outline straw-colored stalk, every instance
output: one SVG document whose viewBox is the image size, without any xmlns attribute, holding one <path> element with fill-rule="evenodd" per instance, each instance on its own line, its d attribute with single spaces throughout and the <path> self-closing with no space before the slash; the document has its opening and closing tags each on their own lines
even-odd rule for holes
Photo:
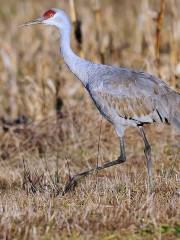
<svg viewBox="0 0 180 240">
<path fill-rule="evenodd" d="M 161 0 L 160 5 L 160 10 L 158 14 L 156 24 L 157 24 L 156 29 L 156 60 L 158 73 L 160 74 L 159 70 L 160 64 L 160 55 L 161 39 L 161 34 L 164 20 L 165 4 L 165 0 Z"/>
<path fill-rule="evenodd" d="M 5 93 L 7 98 L 6 103 L 7 101 L 6 109 L 7 107 L 7 112 L 10 117 L 13 118 L 17 117 L 18 114 L 17 101 L 18 88 L 17 83 L 17 60 L 15 55 L 13 52 L 11 47 L 7 44 L 2 44 L 1 47 L 0 56 L 2 60 L 3 65 L 6 72 L 7 81 L 5 81 L 5 84 L 6 88 Z"/>
<path fill-rule="evenodd" d="M 75 0 L 69 0 L 70 10 L 71 20 L 73 24 L 73 28 L 75 33 L 75 38 L 77 43 L 77 47 L 79 51 L 80 56 L 83 57 L 84 55 L 82 48 L 82 44 L 80 40 L 81 39 L 78 39 L 76 34 L 78 30 L 79 32 L 79 34 L 82 35 L 81 28 L 81 23 L 78 19 L 77 15 L 76 8 Z"/>
<path fill-rule="evenodd" d="M 171 73 L 171 84 L 175 89 L 176 85 L 175 70 L 175 68 L 178 62 L 178 51 L 177 42 L 175 34 L 175 25 L 177 21 L 177 10 L 176 5 L 174 0 L 172 0 L 172 2 L 171 7 L 172 5 L 171 12 L 171 26 L 170 43 L 170 50 L 171 48 L 170 57 Z"/>
<path fill-rule="evenodd" d="M 69 0 L 70 9 L 71 19 L 72 23 L 74 24 L 77 20 L 77 16 L 75 6 L 75 1 L 73 0 Z"/>
<path fill-rule="evenodd" d="M 41 60 L 41 64 L 39 68 L 39 80 L 41 92 L 41 98 L 42 102 L 41 109 L 41 115 L 44 117 L 45 116 L 47 112 L 46 99 L 47 99 L 46 92 L 46 82 L 45 84 L 47 74 L 47 70 L 46 70 L 48 66 L 48 64 L 45 58 L 42 58 Z"/>
<path fill-rule="evenodd" d="M 96 39 L 98 47 L 98 53 L 100 57 L 100 61 L 101 63 L 105 63 L 105 51 L 104 53 L 102 46 L 101 48 L 102 43 L 101 38 L 101 32 L 102 20 L 101 9 L 101 5 L 100 0 L 97 0 L 93 1 L 94 8 L 93 6 L 95 18 L 96 24 Z"/>
</svg>

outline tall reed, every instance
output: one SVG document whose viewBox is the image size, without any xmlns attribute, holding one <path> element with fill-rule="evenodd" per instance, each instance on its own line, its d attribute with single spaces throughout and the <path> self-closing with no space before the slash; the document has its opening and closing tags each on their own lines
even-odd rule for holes
<svg viewBox="0 0 180 240">
<path fill-rule="evenodd" d="M 159 10 L 156 22 L 156 61 L 158 73 L 160 76 L 160 55 L 161 39 L 161 34 L 163 26 L 164 21 L 165 7 L 165 0 L 161 0 L 160 5 L 160 10 Z"/>
<path fill-rule="evenodd" d="M 84 54 L 82 48 L 83 40 L 82 36 L 81 21 L 78 19 L 77 14 L 76 8 L 76 4 L 75 0 L 69 0 L 70 12 L 71 16 L 71 20 L 73 24 L 74 34 L 76 40 L 78 51 L 79 49 L 79 53 L 83 58 Z"/>
</svg>

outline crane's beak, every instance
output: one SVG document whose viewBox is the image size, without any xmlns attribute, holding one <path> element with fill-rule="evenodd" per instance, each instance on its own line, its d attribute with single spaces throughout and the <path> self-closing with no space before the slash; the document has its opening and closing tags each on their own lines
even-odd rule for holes
<svg viewBox="0 0 180 240">
<path fill-rule="evenodd" d="M 42 17 L 40 17 L 36 19 L 25 23 L 19 26 L 21 27 L 33 25 L 39 24 L 43 24 L 43 21 L 46 20 Z"/>
</svg>

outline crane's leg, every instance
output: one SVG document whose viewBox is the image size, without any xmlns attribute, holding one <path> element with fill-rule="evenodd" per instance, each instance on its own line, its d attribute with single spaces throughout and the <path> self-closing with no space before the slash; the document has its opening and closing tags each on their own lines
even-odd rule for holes
<svg viewBox="0 0 180 240">
<path fill-rule="evenodd" d="M 152 187 L 153 187 L 153 181 L 152 166 L 151 150 L 151 147 L 149 143 L 145 134 L 145 132 L 143 126 L 139 126 L 140 133 L 143 139 L 145 147 L 144 150 L 145 155 L 147 163 L 148 176 L 149 180 L 149 186 Z"/>
<path fill-rule="evenodd" d="M 124 144 L 124 136 L 121 136 L 120 139 L 120 155 L 117 160 L 111 161 L 106 163 L 101 166 L 97 166 L 96 168 L 93 168 L 89 170 L 85 171 L 75 175 L 68 181 L 62 194 L 63 195 L 72 189 L 72 187 L 76 186 L 78 180 L 83 177 L 87 176 L 97 171 L 104 170 L 102 169 L 108 168 L 115 165 L 120 164 L 126 161 L 125 147 Z"/>
<path fill-rule="evenodd" d="M 98 165 L 97 170 L 99 170 L 110 167 L 115 165 L 120 164 L 126 161 L 125 147 L 124 140 L 124 136 L 123 136 L 119 138 L 120 140 L 120 154 L 117 160 L 111 161 L 104 164 L 102 165 L 104 166 L 99 166 Z"/>
</svg>

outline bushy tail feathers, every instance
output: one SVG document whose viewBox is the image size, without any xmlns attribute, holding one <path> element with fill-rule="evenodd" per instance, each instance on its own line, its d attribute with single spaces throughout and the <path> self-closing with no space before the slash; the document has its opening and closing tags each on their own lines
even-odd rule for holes
<svg viewBox="0 0 180 240">
<path fill-rule="evenodd" d="M 161 96 L 160 100 L 159 98 L 158 109 L 158 113 L 161 121 L 170 124 L 178 130 L 179 133 L 180 129 L 180 94 L 172 90 Z"/>
<path fill-rule="evenodd" d="M 169 116 L 169 121 L 171 125 L 175 127 L 179 132 L 180 130 L 180 94 L 176 92 L 173 92 L 173 100 L 171 97 Z"/>
<path fill-rule="evenodd" d="M 176 116 L 172 118 L 171 123 L 179 132 L 180 130 L 180 113 L 179 116 Z"/>
</svg>

